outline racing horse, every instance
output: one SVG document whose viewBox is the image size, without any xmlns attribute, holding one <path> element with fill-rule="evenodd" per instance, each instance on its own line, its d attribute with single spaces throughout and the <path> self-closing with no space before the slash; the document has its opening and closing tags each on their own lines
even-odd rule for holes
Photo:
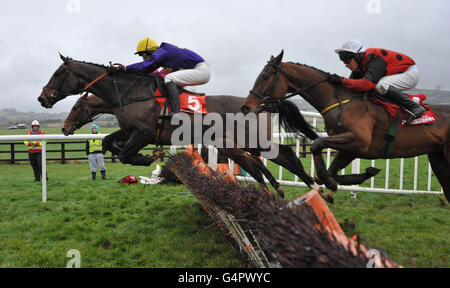
<svg viewBox="0 0 450 288">
<path fill-rule="evenodd" d="M 396 139 L 389 155 L 384 154 L 388 129 L 392 121 L 382 106 L 367 100 L 364 94 L 353 90 L 336 86 L 327 81 L 329 74 L 316 68 L 303 64 L 282 62 L 283 51 L 276 57 L 272 56 L 259 75 L 241 110 L 244 114 L 253 111 L 258 113 L 264 110 L 277 110 L 280 114 L 280 119 L 289 111 L 289 115 L 284 116 L 284 120 L 295 129 L 298 125 L 294 120 L 300 113 L 297 107 L 293 107 L 287 99 L 299 95 L 303 98 L 322 114 L 329 137 L 322 137 L 315 140 L 311 147 L 318 176 L 328 189 L 336 192 L 337 186 L 345 176 L 337 176 L 338 171 L 344 168 L 356 158 L 371 159 L 377 159 L 408 158 L 420 155 L 427 154 L 431 167 L 443 189 L 446 199 L 450 202 L 450 105 L 429 105 L 439 119 L 432 123 L 424 125 L 399 127 Z M 324 148 L 330 148 L 338 150 L 337 154 L 327 171 L 321 152 Z M 347 184 L 353 181 L 352 177 L 346 177 Z"/>
<path fill-rule="evenodd" d="M 77 100 L 77 101 L 72 108 L 68 116 L 64 122 L 64 126 L 61 130 L 66 136 L 73 135 L 76 130 L 80 128 L 87 123 L 92 122 L 98 117 L 102 114 L 114 114 L 111 108 L 102 99 L 95 95 L 86 93 Z M 285 154 L 284 158 L 285 157 L 291 157 L 285 152 L 290 150 L 289 146 L 284 145 L 280 144 L 282 151 L 281 155 Z M 113 148 L 120 148 L 123 144 L 113 140 Z M 245 98 L 240 98 L 243 100 L 232 110 L 239 110 Z M 282 162 L 282 158 L 277 161 Z M 255 152 L 254 150 L 250 150 L 250 152 Z M 254 154 L 254 156 L 259 156 L 258 154 Z M 270 159 L 276 163 L 276 160 Z M 315 189 L 319 189 L 316 186 Z M 151 144 L 156 144 L 154 143 L 148 143 Z M 202 153 L 204 152 L 202 149 Z"/>
<path fill-rule="evenodd" d="M 171 145 L 171 133 L 178 127 L 165 120 L 159 130 L 157 125 L 161 110 L 160 106 L 154 97 L 155 87 L 155 76 L 151 76 L 132 73 L 120 73 L 116 75 L 108 75 L 106 71 L 107 67 L 102 65 L 74 60 L 60 55 L 63 63 L 54 73 L 48 83 L 43 89 L 38 99 L 43 107 L 50 108 L 57 102 L 69 96 L 87 92 L 94 94 L 101 98 L 109 107 L 118 120 L 121 129 L 107 136 L 104 140 L 104 145 L 113 153 L 118 155 L 121 162 L 126 164 L 148 166 L 161 155 L 145 156 L 138 154 L 139 150 L 148 144 L 156 142 L 161 145 Z M 265 149 L 255 148 L 240 149 L 236 144 L 233 148 L 223 145 L 227 148 L 218 148 L 220 153 L 236 162 L 254 178 L 261 185 L 266 188 L 262 174 L 266 177 L 282 198 L 284 193 L 279 184 L 256 155 Z M 290 147 L 280 145 L 278 157 L 272 161 L 284 167 L 301 178 L 311 188 L 318 186 L 314 181 L 305 171 L 300 161 Z M 245 98 L 230 96 L 206 96 L 206 111 L 218 113 L 224 119 L 226 113 L 238 113 Z M 304 134 L 313 139 L 319 137 L 308 125 L 302 130 Z M 224 142 L 230 137 L 234 136 L 235 131 L 227 131 L 224 126 Z M 114 147 L 114 141 L 126 142 L 123 147 Z M 267 125 L 267 135 L 271 136 L 271 125 Z M 211 125 L 203 125 L 202 130 L 203 134 Z M 272 142 L 271 145 L 279 145 Z M 190 139 L 193 144 L 194 139 Z"/>
</svg>

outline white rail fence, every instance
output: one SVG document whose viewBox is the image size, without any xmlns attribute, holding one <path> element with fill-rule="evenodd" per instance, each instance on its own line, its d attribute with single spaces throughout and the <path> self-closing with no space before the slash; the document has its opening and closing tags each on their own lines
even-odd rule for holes
<svg viewBox="0 0 450 288">
<path fill-rule="evenodd" d="M 66 136 L 62 134 L 48 134 L 46 135 L 14 135 L 0 136 L 0 141 L 41 141 L 42 145 L 42 175 L 47 175 L 46 154 L 46 140 L 83 140 L 98 139 L 102 139 L 109 134 L 81 134 Z M 44 203 L 47 202 L 47 182 L 46 177 L 41 177 L 42 187 L 42 200 Z"/>
<path fill-rule="evenodd" d="M 385 161 L 384 167 L 377 167 L 384 169 L 384 185 L 375 185 L 375 179 L 379 179 L 381 172 L 375 177 L 371 178 L 369 187 L 359 186 L 355 185 L 351 186 L 338 186 L 338 190 L 345 190 L 350 191 L 404 194 L 424 193 L 435 194 L 443 194 L 442 189 L 432 172 L 431 167 L 427 159 L 421 157 L 419 165 L 419 157 L 414 157 L 414 161 L 412 189 L 405 189 L 405 186 L 411 186 L 409 182 L 405 184 L 405 170 L 410 170 L 405 168 L 405 159 L 395 160 L 371 160 L 369 166 L 376 167 L 377 162 L 381 161 Z M 42 141 L 42 175 L 46 175 L 46 140 L 79 140 L 102 139 L 109 134 L 79 134 L 67 136 L 60 134 L 48 134 L 46 135 L 12 135 L 0 136 L 0 141 Z M 296 148 L 295 151 L 298 158 L 300 154 L 301 139 L 292 134 L 284 133 L 274 133 L 274 139 L 280 139 L 281 144 L 285 144 L 287 139 L 294 139 Z M 283 178 L 285 169 L 280 166 L 279 169 L 278 182 L 282 185 L 304 187 L 308 186 L 299 180 L 296 175 L 293 181 Z M 396 173 L 391 166 L 391 161 L 400 161 L 398 175 L 398 186 L 390 181 L 390 173 Z M 312 112 L 302 112 L 303 116 L 312 117 L 312 124 L 315 128 L 322 115 Z M 355 159 L 351 166 L 351 174 L 360 173 L 361 159 Z M 47 202 L 47 184 L 46 177 L 41 177 L 42 185 L 42 201 Z M 328 168 L 332 160 L 331 153 L 331 149 L 327 149 L 326 163 Z M 250 177 L 237 176 L 237 180 L 254 182 L 254 179 Z M 419 174 L 420 165 L 426 165 L 427 169 L 427 175 Z M 315 173 L 314 162 L 311 156 L 310 173 L 313 177 Z M 418 189 L 420 183 L 423 188 L 424 176 L 426 179 L 426 189 Z M 176 152 L 176 146 L 171 146 L 172 153 Z M 341 172 L 342 176 L 346 173 L 345 168 Z M 230 168 L 232 171 L 233 164 L 230 160 Z M 267 159 L 264 159 L 264 163 L 267 167 Z M 305 159 L 301 159 L 304 165 Z M 201 150 L 201 145 L 197 148 Z"/>
</svg>

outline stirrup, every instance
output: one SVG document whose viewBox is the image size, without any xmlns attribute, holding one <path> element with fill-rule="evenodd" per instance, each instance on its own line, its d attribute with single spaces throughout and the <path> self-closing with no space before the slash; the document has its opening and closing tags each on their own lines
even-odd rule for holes
<svg viewBox="0 0 450 288">
<path fill-rule="evenodd" d="M 416 119 L 420 118 L 427 110 L 424 107 L 420 106 L 422 108 L 420 112 L 417 114 L 415 114 L 408 109 L 404 109 L 404 110 L 408 115 L 408 116 L 405 122 L 406 124 L 410 124 L 412 122 Z"/>
</svg>

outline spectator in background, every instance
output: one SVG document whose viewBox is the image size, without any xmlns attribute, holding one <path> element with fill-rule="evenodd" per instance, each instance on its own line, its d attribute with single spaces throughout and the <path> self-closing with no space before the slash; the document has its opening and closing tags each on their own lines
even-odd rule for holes
<svg viewBox="0 0 450 288">
<path fill-rule="evenodd" d="M 102 139 L 92 139 L 87 141 L 86 146 L 86 155 L 88 155 L 89 164 L 92 177 L 92 180 L 96 180 L 97 164 L 99 168 L 104 181 L 106 178 L 106 173 L 104 159 L 104 154 L 106 153 L 106 149 L 102 145 Z M 98 126 L 94 123 L 91 127 L 91 134 L 98 134 Z"/>
<path fill-rule="evenodd" d="M 24 143 L 28 148 L 28 152 L 30 163 L 33 169 L 34 173 L 35 181 L 40 181 L 42 173 L 42 143 L 39 141 L 24 141 Z M 38 121 L 34 120 L 31 125 L 32 129 L 26 134 L 31 135 L 42 135 L 46 133 L 40 129 L 40 125 Z"/>
</svg>

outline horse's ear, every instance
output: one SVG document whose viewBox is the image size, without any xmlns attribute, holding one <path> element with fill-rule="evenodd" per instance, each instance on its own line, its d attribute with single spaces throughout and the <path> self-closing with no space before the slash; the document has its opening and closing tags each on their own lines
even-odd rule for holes
<svg viewBox="0 0 450 288">
<path fill-rule="evenodd" d="M 67 63 L 69 60 L 69 58 L 64 56 L 59 52 L 58 52 L 61 59 L 64 63 Z"/>
<path fill-rule="evenodd" d="M 274 60 L 276 64 L 280 64 L 283 58 L 284 52 L 284 50 L 281 51 L 281 52 Z"/>
</svg>

